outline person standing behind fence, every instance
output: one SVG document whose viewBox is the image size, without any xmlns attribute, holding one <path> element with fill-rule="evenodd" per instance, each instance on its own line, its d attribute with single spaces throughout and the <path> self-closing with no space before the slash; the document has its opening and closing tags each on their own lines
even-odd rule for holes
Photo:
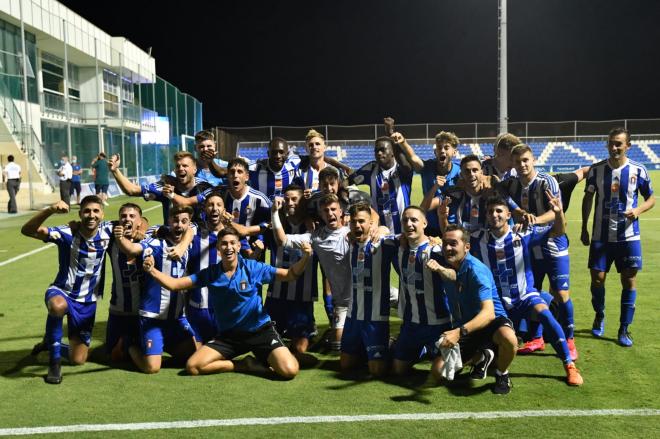
<svg viewBox="0 0 660 439">
<path fill-rule="evenodd" d="M 70 195 L 76 194 L 76 204 L 80 204 L 81 182 L 82 168 L 78 162 L 77 164 L 77 158 L 74 154 L 71 159 L 72 175 L 71 187 L 70 191 Z"/>
<path fill-rule="evenodd" d="M 8 213 L 12 214 L 16 214 L 17 212 L 16 193 L 20 190 L 21 167 L 14 162 L 14 155 L 9 155 L 7 159 L 8 163 L 3 171 L 4 179 L 7 185 L 6 187 L 9 194 L 8 209 Z"/>
<path fill-rule="evenodd" d="M 58 174 L 60 181 L 60 199 L 70 206 L 70 199 L 72 176 L 73 170 L 69 160 L 68 156 L 64 155 L 61 158 L 61 164 L 58 170 Z"/>
<path fill-rule="evenodd" d="M 101 199 L 104 205 L 108 206 L 107 200 L 108 196 L 109 178 L 109 171 L 105 153 L 100 152 L 96 158 L 92 162 L 91 166 L 94 177 L 95 187 L 95 192 Z"/>
</svg>

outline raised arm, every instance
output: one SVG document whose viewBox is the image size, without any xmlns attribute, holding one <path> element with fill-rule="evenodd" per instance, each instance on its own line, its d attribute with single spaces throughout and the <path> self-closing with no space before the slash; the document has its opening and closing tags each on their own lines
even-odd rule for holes
<svg viewBox="0 0 660 439">
<path fill-rule="evenodd" d="M 126 177 L 122 174 L 119 168 L 120 162 L 120 154 L 113 154 L 108 161 L 108 165 L 109 169 L 116 181 L 119 187 L 126 195 L 133 196 L 141 196 L 142 192 L 140 186 L 133 183 Z"/>
<path fill-rule="evenodd" d="M 560 236 L 566 233 L 566 222 L 560 197 L 554 197 L 550 191 L 546 189 L 546 196 L 548 199 L 551 209 L 554 215 L 554 220 L 553 227 L 550 233 L 551 236 Z"/>
<path fill-rule="evenodd" d="M 303 242 L 301 245 L 301 249 L 303 253 L 301 258 L 293 265 L 287 269 L 283 268 L 278 268 L 276 272 L 276 276 L 277 280 L 284 282 L 288 282 L 296 280 L 305 271 L 305 267 L 309 259 L 312 254 L 312 248 L 310 242 Z"/>
<path fill-rule="evenodd" d="M 136 257 L 142 254 L 143 248 L 139 243 L 135 243 L 125 237 L 124 232 L 123 226 L 119 225 L 115 225 L 113 229 L 113 234 L 116 242 L 120 250 L 125 254 L 132 257 Z"/>
<path fill-rule="evenodd" d="M 280 197 L 275 197 L 275 198 L 271 207 L 271 222 L 273 231 L 273 235 L 275 240 L 278 245 L 282 245 L 286 242 L 287 238 L 280 217 L 280 210 L 282 206 L 284 200 Z"/>
<path fill-rule="evenodd" d="M 436 273 L 441 277 L 443 281 L 452 282 L 456 282 L 456 271 L 450 268 L 444 266 L 434 259 L 429 259 L 427 262 L 426 267 L 430 270 Z"/>
<path fill-rule="evenodd" d="M 60 200 L 56 203 L 39 212 L 26 222 L 21 229 L 21 233 L 26 236 L 41 240 L 45 240 L 48 236 L 48 228 L 42 225 L 45 220 L 55 213 L 69 213 L 69 207 L 65 202 Z"/>
<path fill-rule="evenodd" d="M 416 154 L 411 146 L 402 134 L 398 132 L 394 132 L 391 136 L 395 143 L 399 145 L 400 151 L 405 158 L 407 163 L 411 166 L 413 170 L 417 172 L 421 172 L 424 166 L 424 164 L 420 157 Z"/>
<path fill-rule="evenodd" d="M 155 268 L 153 256 L 148 256 L 143 263 L 143 270 L 150 275 L 163 287 L 171 291 L 182 292 L 193 287 L 193 283 L 191 277 L 187 276 L 182 278 L 174 278 L 161 272 Z"/>
</svg>

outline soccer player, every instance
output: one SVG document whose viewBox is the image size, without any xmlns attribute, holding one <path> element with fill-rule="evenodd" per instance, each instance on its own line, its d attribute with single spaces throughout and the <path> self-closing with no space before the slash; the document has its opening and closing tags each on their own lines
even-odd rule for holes
<svg viewBox="0 0 660 439">
<path fill-rule="evenodd" d="M 427 226 L 425 212 L 417 206 L 409 206 L 402 213 L 402 234 L 406 242 L 406 246 L 398 246 L 397 265 L 400 278 L 399 307 L 399 316 L 403 321 L 399 335 L 394 347 L 392 372 L 397 375 L 407 374 L 414 363 L 418 360 L 424 348 L 434 357 L 438 353 L 435 343 L 443 332 L 451 328 L 451 319 L 444 289 L 444 281 L 456 281 L 455 272 L 439 264 L 433 272 L 428 265 L 431 260 L 443 261 L 441 256 L 442 248 L 436 245 L 431 245 L 423 230 Z"/>
<path fill-rule="evenodd" d="M 173 201 L 178 196 L 182 199 L 189 197 L 196 200 L 196 196 L 211 188 L 210 184 L 200 180 L 195 177 L 197 170 L 195 159 L 190 152 L 180 151 L 174 154 L 175 170 L 176 177 L 163 176 L 161 181 L 155 183 L 138 185 L 133 183 L 121 173 L 119 168 L 120 162 L 120 154 L 114 154 L 108 162 L 109 168 L 122 192 L 130 196 L 143 197 L 147 200 L 155 200 L 162 203 L 164 221 L 169 219 L 169 212 Z"/>
<path fill-rule="evenodd" d="M 260 160 L 255 164 L 250 167 L 249 177 L 250 181 L 250 186 L 263 193 L 272 201 L 275 197 L 282 197 L 285 188 L 289 186 L 299 176 L 298 167 L 300 160 L 298 156 L 294 155 L 289 158 L 289 146 L 285 139 L 279 137 L 275 137 L 269 142 L 268 151 L 268 158 L 264 160 Z"/>
<path fill-rule="evenodd" d="M 275 322 L 278 333 L 291 340 L 289 348 L 297 357 L 306 352 L 309 346 L 309 340 L 315 332 L 314 303 L 318 297 L 318 283 L 317 279 L 318 265 L 318 259 L 313 255 L 311 263 L 307 264 L 304 271 L 296 281 L 288 282 L 276 281 L 269 283 L 267 295 L 265 302 L 265 310 Z M 284 191 L 284 199 L 277 197 L 273 200 L 272 215 L 278 218 L 285 234 L 301 234 L 309 231 L 304 202 L 303 187 L 291 183 Z M 274 238 L 272 233 L 267 233 L 265 237 L 265 242 L 270 251 L 270 265 L 277 267 L 288 268 L 292 266 L 303 256 L 301 250 L 284 247 L 281 242 Z"/>
<path fill-rule="evenodd" d="M 188 359 L 196 349 L 194 333 L 183 312 L 184 298 L 171 289 L 164 289 L 151 277 L 147 277 L 141 293 L 139 306 L 141 346 L 131 345 L 128 350 L 133 361 L 142 372 L 151 374 L 159 372 L 162 362 L 162 354 L 165 350 L 178 360 Z M 164 238 L 154 237 L 138 243 L 133 243 L 126 239 L 121 224 L 114 227 L 114 235 L 121 250 L 131 257 L 142 256 L 142 260 L 149 256 L 153 256 L 154 264 L 160 271 L 165 271 L 175 278 L 184 277 L 188 256 L 188 251 L 178 260 L 173 260 L 168 257 L 168 250 L 181 242 L 189 229 L 193 213 L 192 208 L 176 206 L 169 211 L 168 225 L 170 229 Z"/>
<path fill-rule="evenodd" d="M 57 276 L 46 292 L 45 301 L 48 311 L 45 336 L 49 352 L 49 364 L 48 373 L 45 379 L 47 383 L 58 384 L 62 382 L 61 367 L 61 357 L 68 357 L 72 364 L 84 364 L 87 359 L 96 309 L 96 302 L 103 292 L 103 277 L 104 259 L 112 234 L 112 224 L 104 221 L 103 201 L 98 196 L 86 196 L 81 202 L 79 211 L 80 229 L 74 233 L 69 226 L 46 227 L 41 224 L 54 213 L 67 213 L 70 207 L 64 201 L 60 201 L 34 215 L 21 229 L 23 235 L 55 244 L 58 248 L 59 264 Z M 64 315 L 67 315 L 69 346 L 63 346 L 61 342 Z"/>
<path fill-rule="evenodd" d="M 560 198 L 548 190 L 546 195 L 555 219 L 552 226 L 531 226 L 519 233 L 514 232 L 509 225 L 511 214 L 508 204 L 500 197 L 491 197 L 486 204 L 487 210 L 488 229 L 472 233 L 470 251 L 475 257 L 479 259 L 493 272 L 499 294 L 508 314 L 517 328 L 520 319 L 536 317 L 544 326 L 547 335 L 564 364 L 568 385 L 577 386 L 582 384 L 583 380 L 572 359 L 563 329 L 555 319 L 541 295 L 535 288 L 530 254 L 534 246 L 551 238 L 565 235 L 565 221 Z"/>
<path fill-rule="evenodd" d="M 536 171 L 534 155 L 530 147 L 524 144 L 519 144 L 512 149 L 511 156 L 517 175 L 502 182 L 501 186 L 518 206 L 514 213 L 524 224 L 551 224 L 555 217 L 552 207 L 546 198 L 546 192 L 550 191 L 554 197 L 560 197 L 560 190 L 557 180 L 548 174 Z M 551 292 L 558 306 L 559 320 L 565 333 L 572 359 L 577 360 L 578 354 L 574 340 L 574 312 L 569 290 L 570 286 L 570 258 L 568 252 L 569 245 L 567 235 L 551 236 L 539 246 L 532 249 L 532 267 L 534 275 L 534 288 L 541 290 L 544 277 L 548 276 Z M 517 353 L 525 354 L 544 349 L 544 342 L 541 329 L 535 330 L 535 324 L 530 324 L 531 339 Z"/>
<path fill-rule="evenodd" d="M 515 176 L 515 170 L 513 170 L 513 164 L 511 154 L 511 150 L 517 145 L 521 144 L 523 142 L 518 137 L 510 133 L 501 133 L 496 139 L 494 145 L 494 156 L 483 161 L 482 166 L 483 174 L 489 176 L 496 176 L 500 180 L 502 180 L 509 176 Z"/>
<path fill-rule="evenodd" d="M 374 154 L 376 160 L 369 162 L 349 175 L 349 184 L 367 184 L 370 188 L 372 207 L 378 212 L 380 219 L 380 224 L 387 226 L 393 234 L 401 233 L 401 220 L 400 216 L 403 211 L 410 203 L 413 171 L 406 159 L 404 154 L 399 151 L 391 137 L 380 137 L 375 141 Z"/>
<path fill-rule="evenodd" d="M 224 185 L 228 162 L 220 159 L 216 158 L 217 150 L 217 145 L 214 133 L 210 130 L 203 130 L 195 133 L 195 147 L 197 154 L 196 166 L 197 170 L 195 176 L 198 182 L 206 182 L 213 186 Z"/>
<path fill-rule="evenodd" d="M 451 348 L 458 342 L 463 363 L 473 361 L 473 368 L 470 377 L 474 379 L 485 379 L 488 368 L 494 357 L 493 350 L 485 346 L 497 345 L 496 380 L 492 391 L 497 394 L 507 394 L 512 389 L 508 369 L 516 354 L 517 340 L 513 327 L 513 323 L 509 320 L 500 300 L 492 273 L 483 263 L 470 254 L 469 232 L 460 225 L 450 224 L 444 232 L 442 244 L 443 256 L 451 268 L 456 271 L 456 282 L 445 283 L 449 306 L 452 315 L 454 328 L 443 333 L 444 338 L 441 347 Z M 432 372 L 438 382 L 441 378 L 440 372 L 443 367 L 443 358 L 439 356 L 434 360 Z M 442 270 L 437 261 L 432 260 L 427 263 L 431 270 Z"/>
<path fill-rule="evenodd" d="M 263 310 L 258 289 L 259 285 L 277 280 L 289 283 L 302 274 L 312 252 L 309 243 L 301 245 L 302 257 L 289 268 L 278 268 L 239 256 L 240 238 L 234 228 L 228 227 L 219 233 L 218 238 L 221 251 L 221 263 L 213 265 L 188 277 L 174 278 L 158 270 L 151 258 L 145 259 L 145 270 L 165 288 L 174 291 L 180 291 L 196 287 L 208 287 L 209 295 L 219 332 L 215 337 L 191 356 L 186 365 L 186 369 L 191 375 L 208 374 L 233 371 L 266 372 L 266 363 L 279 376 L 286 379 L 292 379 L 297 375 L 299 368 L 297 360 L 284 345 L 267 313 Z M 254 353 L 259 362 L 254 362 L 249 356 L 243 361 L 233 361 L 234 358 L 250 351 Z"/>
<path fill-rule="evenodd" d="M 306 134 L 306 144 L 308 155 L 306 158 L 302 158 L 299 167 L 300 178 L 302 182 L 296 181 L 297 184 L 301 184 L 305 189 L 304 195 L 307 199 L 315 192 L 319 191 L 319 172 L 323 169 L 329 166 L 334 167 L 342 172 L 348 172 L 349 168 L 338 161 L 325 156 L 326 145 L 324 135 L 313 129 Z"/>
<path fill-rule="evenodd" d="M 390 271 L 391 264 L 395 261 L 396 247 L 390 244 L 383 238 L 375 243 L 369 239 L 372 226 L 372 209 L 368 203 L 357 203 L 350 206 L 350 237 L 351 241 L 350 256 L 352 276 L 352 299 L 350 303 L 341 342 L 340 368 L 345 372 L 352 370 L 361 364 L 361 360 L 366 357 L 371 375 L 375 377 L 382 377 L 387 374 L 389 363 L 389 355 Z"/>
<path fill-rule="evenodd" d="M 655 206 L 655 199 L 649 175 L 644 165 L 627 158 L 626 153 L 631 148 L 629 132 L 623 128 L 615 128 L 609 132 L 607 147 L 609 158 L 591 166 L 587 179 L 582 207 L 582 223 L 581 240 L 584 245 L 590 245 L 588 266 L 591 272 L 591 284 L 592 304 L 596 314 L 592 328 L 592 334 L 597 337 L 604 336 L 605 285 L 606 275 L 614 261 L 620 276 L 622 288 L 620 322 L 618 341 L 621 346 L 630 347 L 633 343 L 629 330 L 635 311 L 637 271 L 642 269 L 642 257 L 638 216 Z M 591 240 L 587 229 L 587 225 L 595 195 L 596 205 Z M 640 204 L 638 200 L 639 193 L 644 197 L 644 202 Z"/>
</svg>

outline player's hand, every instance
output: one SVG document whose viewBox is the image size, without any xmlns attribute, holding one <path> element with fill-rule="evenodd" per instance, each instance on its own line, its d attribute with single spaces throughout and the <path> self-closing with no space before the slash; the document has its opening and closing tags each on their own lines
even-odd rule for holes
<svg viewBox="0 0 660 439">
<path fill-rule="evenodd" d="M 440 273 L 442 271 L 442 267 L 437 261 L 433 259 L 429 259 L 426 264 L 426 267 L 430 270 L 434 272 Z"/>
<path fill-rule="evenodd" d="M 460 338 L 460 328 L 456 328 L 445 332 L 441 335 L 445 338 L 444 339 L 440 347 L 448 348 L 452 348 L 459 342 Z"/>
<path fill-rule="evenodd" d="M 312 190 L 310 189 L 306 189 L 303 191 L 303 195 L 305 199 L 307 199 L 311 198 L 312 194 Z"/>
<path fill-rule="evenodd" d="M 63 201 L 61 200 L 57 202 L 50 206 L 50 211 L 53 213 L 61 214 L 68 213 L 69 211 L 69 205 Z"/>
<path fill-rule="evenodd" d="M 528 213 L 526 213 L 522 215 L 522 220 L 523 228 L 527 229 L 536 224 L 537 220 L 536 216 L 532 214 Z"/>
<path fill-rule="evenodd" d="M 215 150 L 211 149 L 206 149 L 201 152 L 200 157 L 202 161 L 207 162 L 211 162 L 215 158 L 216 152 Z"/>
<path fill-rule="evenodd" d="M 313 253 L 313 249 L 312 248 L 311 243 L 306 241 L 307 242 L 302 242 L 301 245 L 300 249 L 303 253 L 305 255 L 308 257 L 311 257 Z"/>
<path fill-rule="evenodd" d="M 121 161 L 120 156 L 120 154 L 113 154 L 110 158 L 107 163 L 109 170 L 112 172 L 116 171 L 119 167 Z"/>
<path fill-rule="evenodd" d="M 451 198 L 447 196 L 441 201 L 441 203 L 437 209 L 437 214 L 439 218 L 440 219 L 442 220 L 449 217 L 449 206 L 451 202 Z"/>
<path fill-rule="evenodd" d="M 443 187 L 446 183 L 446 176 L 443 176 L 437 175 L 435 180 L 435 184 L 438 188 Z"/>
<path fill-rule="evenodd" d="M 265 247 L 264 243 L 261 240 L 257 239 L 251 243 L 251 247 L 255 253 L 260 254 L 264 251 Z"/>
<path fill-rule="evenodd" d="M 145 258 L 144 257 L 143 266 L 143 270 L 148 273 L 154 268 L 155 261 L 153 257 L 154 256 L 149 256 Z"/>
<path fill-rule="evenodd" d="M 390 136 L 394 141 L 395 143 L 402 144 L 406 142 L 406 140 L 404 136 L 401 133 L 397 132 L 393 132 L 391 136 Z"/>
<path fill-rule="evenodd" d="M 520 223 L 514 223 L 513 228 L 512 226 L 512 231 L 514 234 L 519 233 L 523 230 L 523 225 Z"/>
<path fill-rule="evenodd" d="M 276 212 L 279 211 L 282 207 L 284 202 L 283 198 L 278 196 L 273 199 L 273 201 L 271 209 L 272 212 Z"/>
<path fill-rule="evenodd" d="M 114 226 L 113 230 L 113 234 L 115 238 L 115 239 L 119 240 L 123 238 L 124 238 L 124 228 L 122 225 L 118 224 Z"/>
<path fill-rule="evenodd" d="M 221 214 L 220 219 L 220 221 L 226 226 L 232 225 L 234 218 L 232 214 L 226 211 L 225 211 Z"/>
<path fill-rule="evenodd" d="M 485 190 L 492 189 L 494 186 L 493 176 L 483 175 L 482 174 L 480 178 L 482 190 Z"/>
<path fill-rule="evenodd" d="M 581 235 L 580 239 L 583 244 L 583 245 L 588 246 L 590 245 L 590 238 L 588 230 L 584 229 L 583 229 L 581 233 Z"/>
<path fill-rule="evenodd" d="M 170 199 L 174 199 L 174 186 L 168 183 L 164 184 L 162 188 L 162 192 L 164 196 Z"/>
<path fill-rule="evenodd" d="M 167 250 L 167 255 L 168 259 L 176 261 L 181 261 L 181 260 L 187 249 L 187 247 L 181 248 L 180 249 L 178 245 Z"/>
<path fill-rule="evenodd" d="M 434 246 L 441 246 L 442 244 L 442 240 L 440 237 L 434 236 L 428 236 L 429 244 L 429 245 Z"/>
<path fill-rule="evenodd" d="M 639 208 L 631 208 L 622 213 L 626 218 L 627 219 L 632 221 L 638 218 L 640 213 L 639 212 Z"/>
<path fill-rule="evenodd" d="M 563 209 L 563 208 L 560 196 L 555 197 L 550 190 L 546 190 L 545 194 L 547 198 L 553 212 L 557 213 L 561 213 Z"/>
</svg>

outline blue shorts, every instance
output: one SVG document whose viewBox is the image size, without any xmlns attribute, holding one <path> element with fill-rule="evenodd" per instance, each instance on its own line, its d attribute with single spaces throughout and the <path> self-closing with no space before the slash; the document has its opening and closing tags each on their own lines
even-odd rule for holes
<svg viewBox="0 0 660 439">
<path fill-rule="evenodd" d="M 541 295 L 541 293 L 533 293 L 524 299 L 519 301 L 511 308 L 506 310 L 507 314 L 514 325 L 515 330 L 518 331 L 521 319 L 529 318 L 533 315 L 535 306 L 541 304 L 548 305 Z"/>
<path fill-rule="evenodd" d="M 210 308 L 198 308 L 191 306 L 186 306 L 186 317 L 192 328 L 193 329 L 196 341 L 205 343 L 212 339 L 218 332 L 217 326 L 213 312 Z"/>
<path fill-rule="evenodd" d="M 96 194 L 103 193 L 108 194 L 109 184 L 95 184 L 95 192 Z"/>
<path fill-rule="evenodd" d="M 265 303 L 265 310 L 275 323 L 277 332 L 283 337 L 291 339 L 296 338 L 310 338 L 315 331 L 315 321 L 313 312 L 314 302 L 304 302 L 292 301 L 271 297 L 267 297 Z"/>
<path fill-rule="evenodd" d="M 176 320 L 166 320 L 154 319 L 140 316 L 139 320 L 140 322 L 141 344 L 144 355 L 162 355 L 163 351 L 167 351 L 179 344 L 194 337 L 194 332 L 184 315 Z"/>
<path fill-rule="evenodd" d="M 45 301 L 47 306 L 49 299 L 55 296 L 61 296 L 67 301 L 67 317 L 68 337 L 78 337 L 86 346 L 90 346 L 93 327 L 95 322 L 96 302 L 78 302 L 72 299 L 63 291 L 59 288 L 51 285 L 47 290 L 45 296 Z"/>
<path fill-rule="evenodd" d="M 634 241 L 628 241 L 608 243 L 599 241 L 592 241 L 590 246 L 588 268 L 603 272 L 609 272 L 613 260 L 616 268 L 619 273 L 624 269 L 629 269 L 642 270 L 642 261 L 641 240 Z"/>
<path fill-rule="evenodd" d="M 118 343 L 120 338 L 124 338 L 124 343 L 129 345 L 139 340 L 140 332 L 139 319 L 138 315 L 121 315 L 109 313 L 106 331 L 106 337 L 105 346 L 107 353 L 111 353 L 113 349 Z"/>
<path fill-rule="evenodd" d="M 378 321 L 374 322 L 370 321 L 356 320 L 347 316 L 341 340 L 341 352 L 351 355 L 363 355 L 366 353 L 368 360 L 387 360 L 389 341 L 389 322 L 385 321 Z"/>
<path fill-rule="evenodd" d="M 425 346 L 427 350 L 433 358 L 438 355 L 438 350 L 435 345 L 442 333 L 450 329 L 450 325 L 423 325 L 404 321 L 394 349 L 393 357 L 399 361 L 414 362 L 418 360 L 423 349 Z"/>
<path fill-rule="evenodd" d="M 547 275 L 549 280 L 550 288 L 555 291 L 570 290 L 570 258 L 569 254 L 557 256 L 557 253 L 566 252 L 568 248 L 568 239 L 566 235 L 550 238 L 541 246 L 542 259 L 532 259 L 532 269 L 535 283 L 534 288 L 541 290 L 544 277 Z"/>
</svg>

